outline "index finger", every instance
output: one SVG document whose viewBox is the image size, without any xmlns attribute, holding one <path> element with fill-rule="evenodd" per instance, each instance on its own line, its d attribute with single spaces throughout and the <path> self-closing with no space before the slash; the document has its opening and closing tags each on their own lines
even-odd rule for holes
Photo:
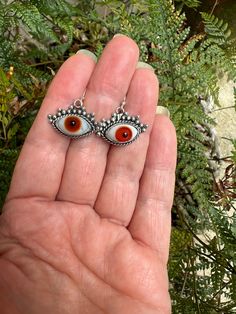
<svg viewBox="0 0 236 314">
<path fill-rule="evenodd" d="M 83 53 L 78 53 L 67 60 L 61 67 L 52 82 L 38 114 L 32 126 L 23 146 L 21 153 L 16 164 L 10 188 L 7 199 L 30 197 L 38 197 L 44 199 L 51 200 L 55 199 L 57 193 L 59 188 L 64 167 L 66 153 L 70 143 L 70 139 L 62 136 L 54 130 L 48 122 L 47 115 L 56 112 L 59 107 L 66 108 L 76 99 L 82 95 L 93 71 L 95 64 L 95 60 L 91 57 Z"/>
</svg>

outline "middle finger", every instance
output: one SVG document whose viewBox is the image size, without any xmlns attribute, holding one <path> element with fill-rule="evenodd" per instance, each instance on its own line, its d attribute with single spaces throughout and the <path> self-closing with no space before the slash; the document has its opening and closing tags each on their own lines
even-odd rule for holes
<svg viewBox="0 0 236 314">
<path fill-rule="evenodd" d="M 92 75 L 86 91 L 85 106 L 88 112 L 95 112 L 95 117 L 98 122 L 102 118 L 109 118 L 112 113 L 123 99 L 129 87 L 130 82 L 135 70 L 139 55 L 139 51 L 135 42 L 124 35 L 113 38 L 105 48 L 99 61 Z M 80 204 L 85 204 L 93 206 L 99 191 L 106 167 L 107 155 L 109 148 L 109 144 L 92 134 L 91 136 L 71 142 L 67 153 L 65 166 L 61 184 L 57 198 L 58 200 L 71 201 Z"/>
</svg>

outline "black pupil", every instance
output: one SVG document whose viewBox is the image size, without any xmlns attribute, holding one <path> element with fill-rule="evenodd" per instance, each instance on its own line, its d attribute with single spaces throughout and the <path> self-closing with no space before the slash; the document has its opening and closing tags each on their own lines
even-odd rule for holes
<svg viewBox="0 0 236 314">
<path fill-rule="evenodd" d="M 70 125 L 73 127 L 74 126 L 76 126 L 76 122 L 77 121 L 74 120 L 70 121 Z"/>
<path fill-rule="evenodd" d="M 124 138 L 127 138 L 128 137 L 128 133 L 126 132 L 124 132 L 123 135 Z"/>
</svg>

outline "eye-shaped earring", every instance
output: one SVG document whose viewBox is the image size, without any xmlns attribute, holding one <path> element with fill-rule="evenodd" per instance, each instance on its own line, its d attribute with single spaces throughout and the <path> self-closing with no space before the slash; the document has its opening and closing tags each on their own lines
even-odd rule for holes
<svg viewBox="0 0 236 314">
<path fill-rule="evenodd" d="M 81 98 L 74 101 L 73 105 L 69 106 L 68 110 L 62 109 L 58 109 L 58 112 L 54 115 L 48 115 L 49 122 L 51 123 L 54 128 L 62 134 L 73 139 L 77 139 L 89 135 L 95 131 L 96 124 L 95 122 L 94 113 L 87 113 L 87 112 L 83 104 L 83 101 L 85 97 L 85 92 Z"/>
<path fill-rule="evenodd" d="M 148 125 L 141 123 L 138 116 L 131 116 L 123 109 L 126 104 L 126 97 L 121 104 L 117 109 L 115 113 L 113 113 L 110 120 L 103 119 L 100 123 L 97 123 L 96 129 L 95 133 L 99 136 L 103 138 L 111 144 L 119 146 L 123 146 L 128 145 L 135 141 L 141 133 L 146 131 Z"/>
</svg>

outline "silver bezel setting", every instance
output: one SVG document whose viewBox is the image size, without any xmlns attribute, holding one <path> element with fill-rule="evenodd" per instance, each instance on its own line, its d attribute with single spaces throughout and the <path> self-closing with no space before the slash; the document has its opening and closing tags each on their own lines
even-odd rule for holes
<svg viewBox="0 0 236 314">
<path fill-rule="evenodd" d="M 71 105 L 67 109 L 63 109 L 59 108 L 56 114 L 53 115 L 51 114 L 48 115 L 48 119 L 51 125 L 61 134 L 69 138 L 74 139 L 78 139 L 89 135 L 95 132 L 96 126 L 95 117 L 94 119 L 95 114 L 93 113 L 87 113 L 86 108 L 82 105 L 79 106 Z M 68 116 L 75 116 L 80 117 L 84 119 L 89 123 L 91 127 L 91 131 L 81 135 L 69 135 L 64 133 L 56 126 L 56 122 L 63 117 L 67 117 Z"/>
<path fill-rule="evenodd" d="M 116 112 L 112 114 L 111 118 L 107 120 L 105 119 L 104 119 L 98 123 L 97 124 L 95 132 L 99 137 L 101 137 L 111 144 L 117 146 L 126 146 L 134 142 L 138 138 L 141 133 L 145 132 L 149 125 L 141 123 L 140 120 L 139 116 L 132 116 L 127 113 L 129 112 L 124 112 L 118 113 Z M 137 130 L 137 134 L 131 141 L 127 142 L 116 142 L 111 140 L 106 137 L 106 132 L 113 126 L 121 124 L 120 125 L 126 124 L 135 127 Z"/>
</svg>

